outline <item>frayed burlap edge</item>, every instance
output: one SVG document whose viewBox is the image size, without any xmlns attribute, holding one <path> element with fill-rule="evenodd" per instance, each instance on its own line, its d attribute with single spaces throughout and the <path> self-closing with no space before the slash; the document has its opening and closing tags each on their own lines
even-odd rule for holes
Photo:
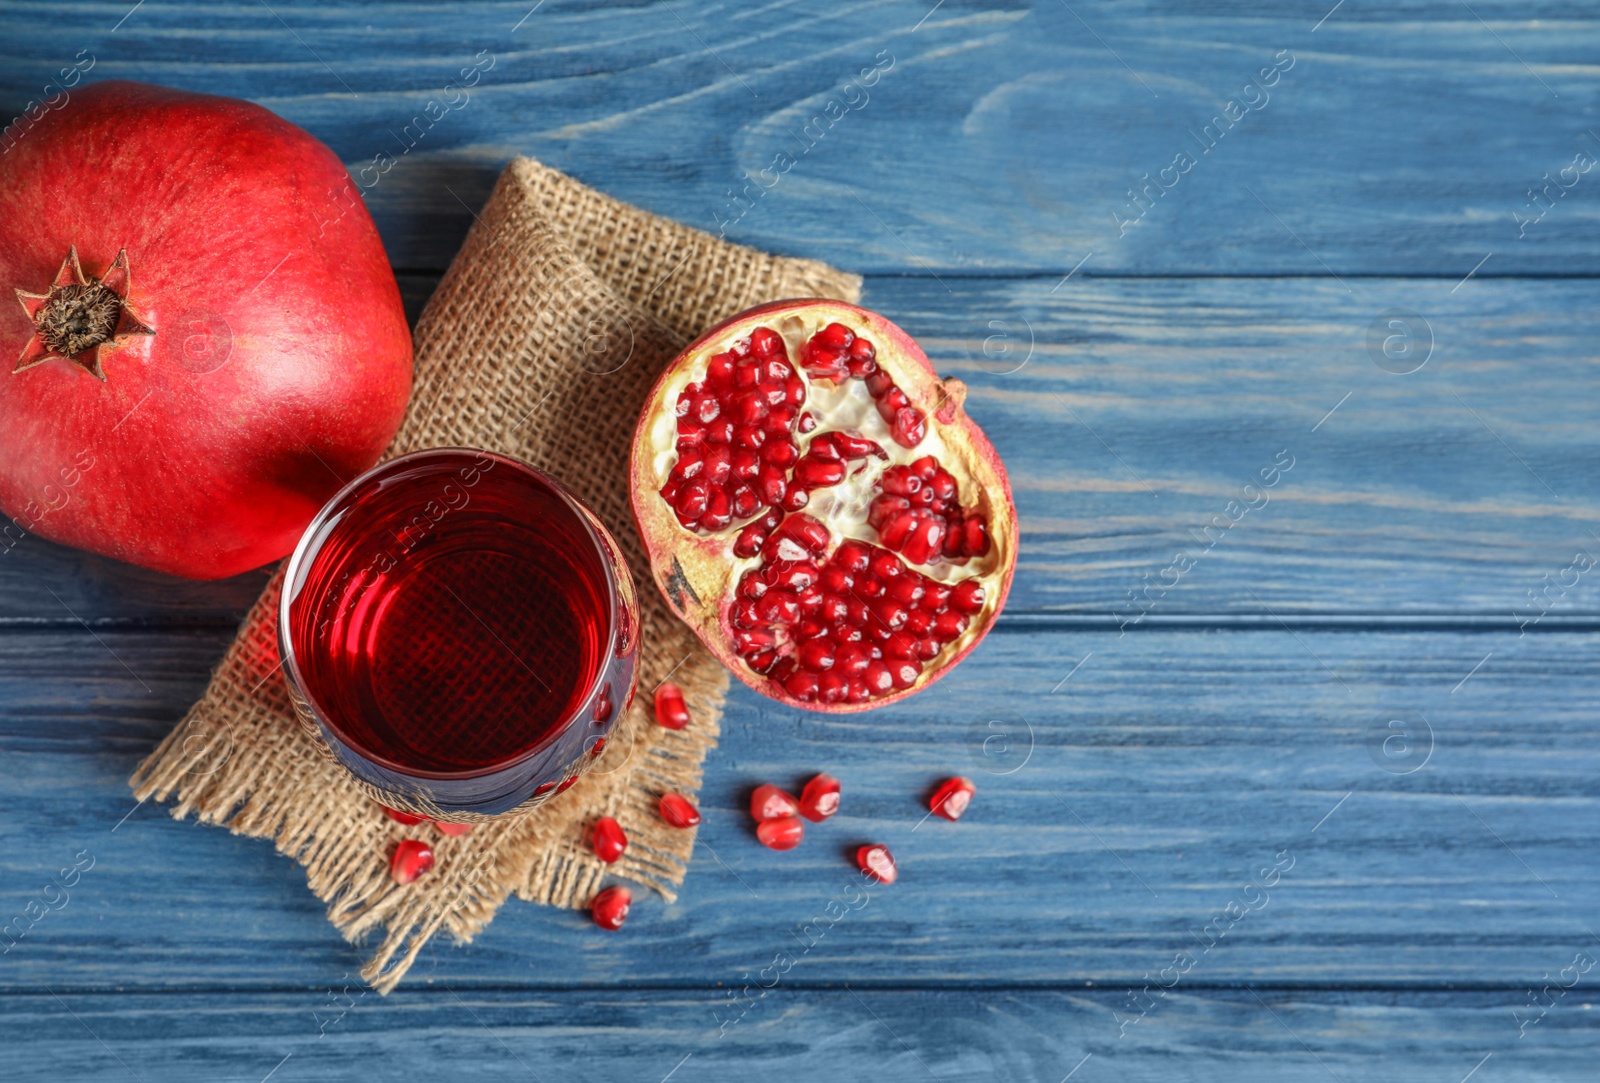
<svg viewBox="0 0 1600 1083">
<path fill-rule="evenodd" d="M 570 790 L 526 816 L 499 818 L 460 838 L 390 822 L 296 721 L 283 686 L 275 637 L 281 568 L 249 614 L 202 698 L 132 776 L 136 798 L 176 799 L 171 813 L 267 839 L 305 867 L 309 888 L 328 905 L 328 918 L 348 940 L 382 936 L 361 975 L 382 993 L 394 989 L 433 934 L 443 929 L 462 942 L 472 939 L 510 895 L 553 906 L 583 907 L 604 879 L 618 877 L 650 886 L 671 902 L 691 856 L 696 832 L 669 829 L 655 812 L 661 792 L 698 793 L 705 755 L 716 744 L 729 676 L 672 615 L 652 584 L 640 583 L 642 638 L 639 697 L 620 720 L 601 758 Z M 528 158 L 510 164 L 416 327 L 416 384 L 408 415 L 388 454 L 452 444 L 491 448 L 529 461 L 562 479 L 610 527 L 636 576 L 648 569 L 627 504 L 627 460 L 637 413 L 661 369 L 689 339 L 719 320 L 763 301 L 804 295 L 856 300 L 861 280 L 813 261 L 778 258 L 726 242 L 606 197 Z M 439 860 L 434 871 L 410 886 L 396 886 L 387 874 L 387 856 L 396 840 L 426 832 Z M 683 732 L 662 729 L 651 718 L 650 691 L 668 676 L 683 688 L 694 720 Z M 630 848 L 613 867 L 601 863 L 585 845 L 584 830 L 600 815 L 614 815 L 629 833 Z"/>
</svg>

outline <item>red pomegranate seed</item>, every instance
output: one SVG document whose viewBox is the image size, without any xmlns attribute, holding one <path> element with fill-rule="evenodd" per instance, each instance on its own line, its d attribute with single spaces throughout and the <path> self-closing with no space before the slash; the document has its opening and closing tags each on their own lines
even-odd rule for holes
<svg viewBox="0 0 1600 1083">
<path fill-rule="evenodd" d="M 809 515 L 794 515 L 784 522 L 781 529 L 786 535 L 794 539 L 812 555 L 823 554 L 830 539 L 828 528 L 818 520 Z"/>
<path fill-rule="evenodd" d="M 807 669 L 818 673 L 828 670 L 833 666 L 836 657 L 834 645 L 820 639 L 809 639 L 798 646 L 796 656 L 800 664 Z"/>
<path fill-rule="evenodd" d="M 751 336 L 750 345 L 751 352 L 761 356 L 770 356 L 786 352 L 782 337 L 775 332 L 765 327 L 755 329 Z"/>
<path fill-rule="evenodd" d="M 819 822 L 832 816 L 839 810 L 841 798 L 841 785 L 839 780 L 829 774 L 823 773 L 817 775 L 807 782 L 803 789 L 799 804 L 799 811 L 801 815 L 814 822 Z"/>
<path fill-rule="evenodd" d="M 847 642 L 838 649 L 834 663 L 838 671 L 848 679 L 863 676 L 872 660 L 870 649 L 854 642 Z"/>
<path fill-rule="evenodd" d="M 631 893 L 628 888 L 618 885 L 607 888 L 598 893 L 591 902 L 590 909 L 593 921 L 601 928 L 614 931 L 621 928 L 627 917 L 631 906 Z"/>
<path fill-rule="evenodd" d="M 764 784 L 756 788 L 751 797 L 750 809 L 752 817 L 759 822 L 767 821 L 795 815 L 799 810 L 799 804 L 793 796 L 774 785 Z"/>
<path fill-rule="evenodd" d="M 891 432 L 896 442 L 907 448 L 915 447 L 926 435 L 926 418 L 922 412 L 913 407 L 908 406 L 897 411 L 891 426 Z"/>
<path fill-rule="evenodd" d="M 941 783 L 930 800 L 929 805 L 932 813 L 952 821 L 958 820 L 965 812 L 975 791 L 975 787 L 971 780 L 963 777 L 952 777 Z"/>
<path fill-rule="evenodd" d="M 809 489 L 821 488 L 837 484 L 845 478 L 846 468 L 842 462 L 831 462 L 813 458 L 808 455 L 797 463 L 794 469 L 795 481 Z"/>
<path fill-rule="evenodd" d="M 680 730 L 688 725 L 690 718 L 681 688 L 675 684 L 663 682 L 657 689 L 655 695 L 656 718 L 659 725 L 669 729 Z"/>
<path fill-rule="evenodd" d="M 886 885 L 894 883 L 897 878 L 897 865 L 888 848 L 880 844 L 862 845 L 857 852 L 857 863 L 863 873 Z"/>
<path fill-rule="evenodd" d="M 986 593 L 978 580 L 965 580 L 955 586 L 950 595 L 950 606 L 960 612 L 970 614 L 978 612 L 982 607 L 986 598 Z"/>
<path fill-rule="evenodd" d="M 804 701 L 816 700 L 819 683 L 819 679 L 817 674 L 805 671 L 798 671 L 793 673 L 784 680 L 784 686 L 787 692 L 795 698 Z"/>
<path fill-rule="evenodd" d="M 667 823 L 676 828 L 688 828 L 698 825 L 701 821 L 700 814 L 693 804 L 677 792 L 670 792 L 661 796 L 659 803 L 659 810 L 662 817 Z"/>
<path fill-rule="evenodd" d="M 397 884 L 406 885 L 411 883 L 434 867 L 435 859 L 432 849 L 424 842 L 414 839 L 404 839 L 397 844 L 392 854 L 390 864 L 390 875 Z"/>
<path fill-rule="evenodd" d="M 416 815 L 380 805 L 381 810 L 391 819 L 403 825 L 410 826 L 426 822 L 429 818 Z"/>
<path fill-rule="evenodd" d="M 757 828 L 757 835 L 760 842 L 769 848 L 782 851 L 792 849 L 800 844 L 804 835 L 804 821 L 796 816 L 787 816 L 782 818 L 762 821 Z"/>
<path fill-rule="evenodd" d="M 813 341 L 821 343 L 835 350 L 841 350 L 848 349 L 855 340 L 855 335 L 850 329 L 838 323 L 834 322 L 827 325 L 813 337 Z"/>
<path fill-rule="evenodd" d="M 469 834 L 474 830 L 474 825 L 469 823 L 454 823 L 436 822 L 435 826 L 443 833 L 448 836 L 457 837 Z"/>
<path fill-rule="evenodd" d="M 592 843 L 595 854 L 605 863 L 614 863 L 627 849 L 628 841 L 625 833 L 618 822 L 613 817 L 603 817 L 594 824 Z"/>
<path fill-rule="evenodd" d="M 911 687 L 915 683 L 921 672 L 921 667 L 915 660 L 895 660 L 890 664 L 889 669 L 892 682 L 895 688 L 901 690 Z"/>
</svg>

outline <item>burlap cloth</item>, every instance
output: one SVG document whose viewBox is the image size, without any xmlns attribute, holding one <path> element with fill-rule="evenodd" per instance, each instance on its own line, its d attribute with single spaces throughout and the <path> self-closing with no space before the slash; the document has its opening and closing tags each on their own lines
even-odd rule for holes
<svg viewBox="0 0 1600 1083">
<path fill-rule="evenodd" d="M 132 783 L 137 798 L 176 799 L 172 812 L 273 842 L 305 867 L 309 886 L 328 906 L 329 921 L 352 942 L 381 929 L 381 941 L 361 973 L 381 993 L 394 989 L 428 940 L 441 928 L 467 942 L 511 895 L 552 906 L 583 907 L 608 876 L 649 885 L 671 901 L 686 872 L 696 833 L 666 828 L 655 809 L 663 791 L 698 792 L 704 757 L 715 744 L 729 676 L 667 608 L 653 584 L 638 582 L 643 634 L 639 694 L 594 768 L 566 793 L 524 816 L 503 817 L 455 839 L 428 828 L 404 828 L 387 819 L 301 728 L 286 697 L 275 639 L 281 567 L 245 621 L 201 700 L 135 773 Z M 620 203 L 528 158 L 511 163 L 416 325 L 416 381 L 409 412 L 387 455 L 444 445 L 480 446 L 523 458 L 565 482 L 611 528 L 636 576 L 649 574 L 626 495 L 629 448 L 640 407 L 661 370 L 689 340 L 717 321 L 760 302 L 803 295 L 856 300 L 861 280 L 817 262 L 769 256 Z M 436 869 L 410 886 L 399 887 L 388 877 L 388 853 L 396 840 L 425 832 L 439 857 Z M 598 862 L 584 841 L 585 829 L 602 814 L 616 816 L 631 838 L 627 852 L 614 867 Z M 667 676 L 683 687 L 694 722 L 681 732 L 654 724 L 650 692 Z"/>
</svg>

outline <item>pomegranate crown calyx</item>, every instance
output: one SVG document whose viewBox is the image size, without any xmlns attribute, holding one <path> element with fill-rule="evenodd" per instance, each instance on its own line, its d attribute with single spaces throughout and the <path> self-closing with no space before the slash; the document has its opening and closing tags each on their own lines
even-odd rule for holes
<svg viewBox="0 0 1600 1083">
<path fill-rule="evenodd" d="M 102 364 L 106 353 L 124 344 L 133 335 L 155 335 L 155 330 L 126 305 L 132 279 L 126 249 L 122 249 L 104 275 L 92 278 L 85 276 L 75 246 L 71 246 L 49 289 L 40 295 L 15 287 L 17 297 L 33 325 L 33 334 L 26 343 L 13 370 L 14 375 L 54 358 L 71 362 L 105 383 L 107 378 Z"/>
</svg>

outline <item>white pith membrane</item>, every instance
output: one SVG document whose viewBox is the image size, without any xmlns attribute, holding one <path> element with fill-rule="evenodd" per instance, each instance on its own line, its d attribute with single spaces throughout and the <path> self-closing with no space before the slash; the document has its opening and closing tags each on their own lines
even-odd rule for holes
<svg viewBox="0 0 1600 1083">
<path fill-rule="evenodd" d="M 738 320 L 695 346 L 693 358 L 670 371 L 652 397 L 635 479 L 635 504 L 643 529 L 660 531 L 651 558 L 671 600 L 703 637 L 721 640 L 720 657 L 747 683 L 779 699 L 792 699 L 781 686 L 750 667 L 737 652 L 730 616 L 744 574 L 765 564 L 764 556 L 737 557 L 732 546 L 744 527 L 774 511 L 783 517 L 806 514 L 826 525 L 830 536 L 826 552 L 808 559 L 820 567 L 832 559 L 842 541 L 853 540 L 893 554 L 906 569 L 948 587 L 977 577 L 986 597 L 960 633 L 930 658 L 916 660 L 922 671 L 908 688 L 872 695 L 865 703 L 830 703 L 835 710 L 864 710 L 920 689 L 983 636 L 1003 602 L 1014 557 L 1015 525 L 1007 486 L 997 467 L 973 443 L 993 452 L 982 438 L 949 440 L 942 434 L 967 424 L 961 414 L 962 387 L 953 395 L 919 363 L 899 357 L 901 333 L 857 308 L 819 303 Z M 660 492 L 679 460 L 677 402 L 689 384 L 704 383 L 711 358 L 747 344 L 756 328 L 768 328 L 783 337 L 790 363 L 807 388 L 801 411 L 817 418 L 815 430 L 791 435 L 803 459 L 814 440 L 832 431 L 873 440 L 887 456 L 847 461 L 845 478 L 835 485 L 809 490 L 810 501 L 796 513 L 767 507 L 712 534 L 684 527 Z M 985 520 L 990 546 L 984 555 L 953 560 L 936 556 L 928 563 L 917 563 L 883 545 L 867 518 L 885 471 L 931 456 L 955 479 L 960 508 Z M 874 344 L 876 362 L 926 418 L 927 433 L 910 449 L 897 444 L 864 379 L 846 376 L 836 382 L 812 376 L 803 365 L 805 344 L 829 323 L 839 323 Z M 795 653 L 789 625 L 762 623 L 776 634 L 779 657 Z M 668 578 L 679 575 L 692 593 L 676 596 Z"/>
</svg>

